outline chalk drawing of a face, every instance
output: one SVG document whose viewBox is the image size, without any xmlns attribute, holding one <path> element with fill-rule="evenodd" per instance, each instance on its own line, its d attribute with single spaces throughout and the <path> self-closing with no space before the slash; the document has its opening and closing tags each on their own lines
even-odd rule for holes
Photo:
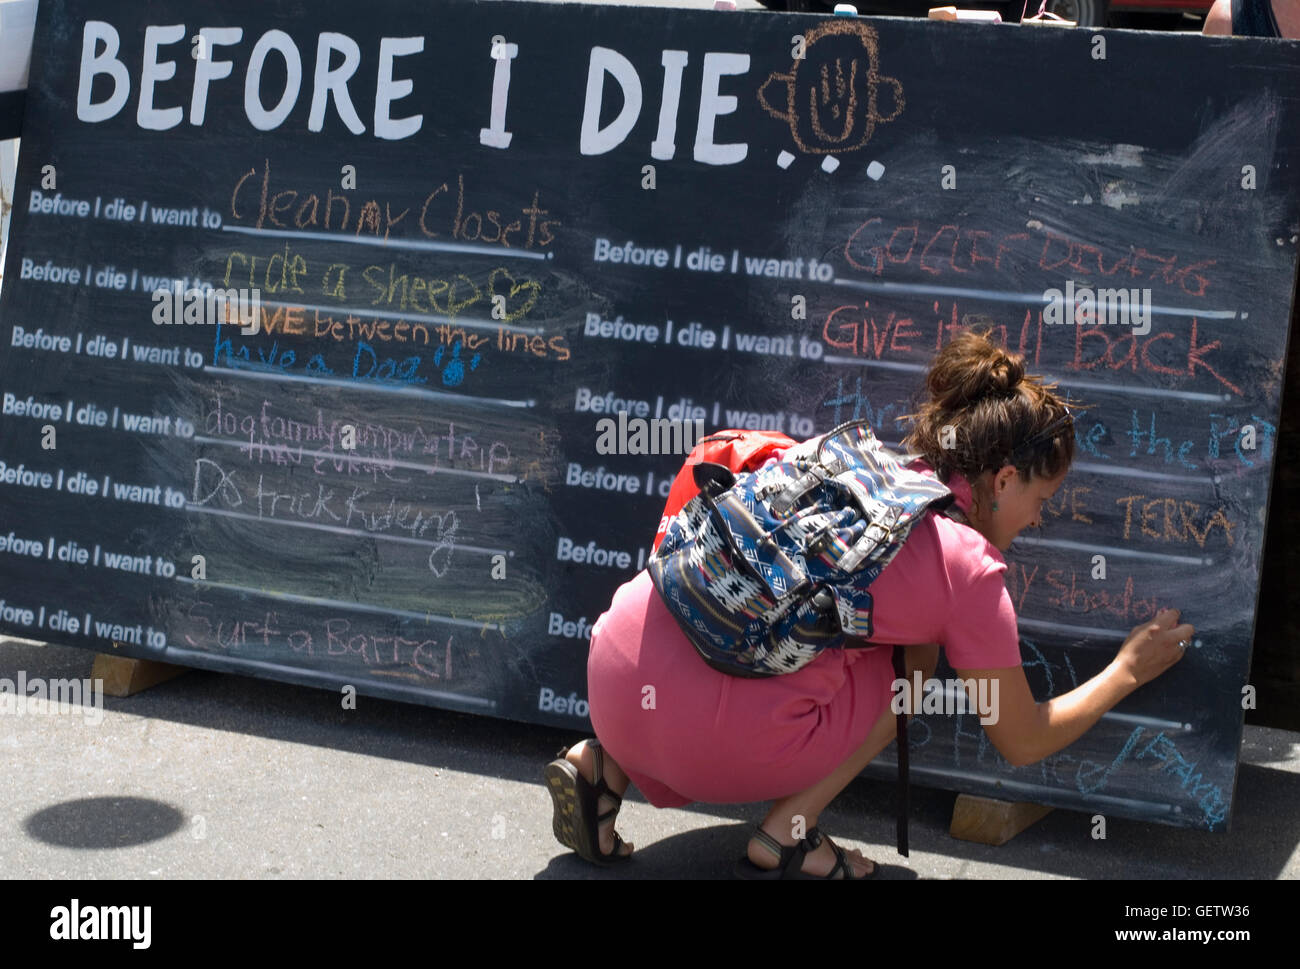
<svg viewBox="0 0 1300 969">
<path fill-rule="evenodd" d="M 868 143 L 878 125 L 896 119 L 904 109 L 905 101 L 901 81 L 880 74 L 877 31 L 866 24 L 845 19 L 828 21 L 805 33 L 805 58 L 795 61 L 789 74 L 772 72 L 756 92 L 761 106 L 769 115 L 787 122 L 796 145 L 805 153 L 830 154 L 855 151 Z M 891 91 L 892 109 L 887 115 L 880 112 L 877 98 L 883 85 Z M 769 89 L 784 85 L 784 98 L 777 92 L 775 105 L 769 97 Z"/>
</svg>

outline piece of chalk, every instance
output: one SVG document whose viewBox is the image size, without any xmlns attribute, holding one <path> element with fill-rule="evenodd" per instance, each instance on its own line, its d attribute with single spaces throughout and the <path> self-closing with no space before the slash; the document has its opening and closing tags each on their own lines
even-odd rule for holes
<svg viewBox="0 0 1300 969">
<path fill-rule="evenodd" d="M 945 6 L 928 9 L 928 18 L 934 20 L 983 22 L 990 23 L 1002 23 L 1000 12 L 996 11 L 973 10 L 961 9 L 954 6 Z"/>
<path fill-rule="evenodd" d="M 836 3 L 833 13 L 837 16 L 858 16 L 858 11 L 855 5 L 851 3 Z"/>
<path fill-rule="evenodd" d="M 735 0 L 715 0 L 713 8 L 715 10 L 722 10 L 735 11 L 737 8 Z"/>
</svg>

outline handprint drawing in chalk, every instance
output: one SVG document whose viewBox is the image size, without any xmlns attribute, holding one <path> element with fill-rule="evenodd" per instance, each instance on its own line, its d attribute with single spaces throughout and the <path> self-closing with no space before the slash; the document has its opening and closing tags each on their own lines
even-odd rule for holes
<svg viewBox="0 0 1300 969">
<path fill-rule="evenodd" d="M 766 113 L 787 123 L 794 143 L 803 153 L 825 155 L 821 168 L 830 173 L 840 164 L 835 155 L 859 150 L 869 142 L 877 126 L 896 119 L 906 107 L 901 81 L 880 73 L 877 31 L 872 27 L 859 22 L 840 20 L 822 23 L 805 34 L 804 58 L 795 60 L 789 73 L 772 72 L 757 90 L 758 101 Z M 881 89 L 888 89 L 892 108 L 887 114 L 880 111 Z M 792 153 L 782 151 L 777 162 L 784 169 L 795 159 Z M 884 167 L 873 161 L 867 174 L 878 179 Z"/>
<path fill-rule="evenodd" d="M 459 339 L 452 344 L 450 357 L 444 367 L 443 361 L 445 346 L 439 346 L 434 355 L 433 360 L 435 367 L 441 370 L 442 383 L 448 387 L 455 387 L 462 383 L 467 373 L 465 364 L 460 355 L 462 343 Z M 469 363 L 469 371 L 476 370 L 481 361 L 481 354 L 475 352 Z"/>
</svg>

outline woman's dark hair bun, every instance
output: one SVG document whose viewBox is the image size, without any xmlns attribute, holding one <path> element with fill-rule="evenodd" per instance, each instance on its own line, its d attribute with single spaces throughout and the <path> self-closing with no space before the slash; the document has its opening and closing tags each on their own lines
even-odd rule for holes
<svg viewBox="0 0 1300 969">
<path fill-rule="evenodd" d="M 987 397 L 1007 397 L 1014 393 L 1026 376 L 1023 358 L 1011 355 L 981 332 L 965 331 L 945 347 L 928 374 L 927 386 L 931 399 L 943 409 L 949 411 L 961 410 Z"/>
</svg>

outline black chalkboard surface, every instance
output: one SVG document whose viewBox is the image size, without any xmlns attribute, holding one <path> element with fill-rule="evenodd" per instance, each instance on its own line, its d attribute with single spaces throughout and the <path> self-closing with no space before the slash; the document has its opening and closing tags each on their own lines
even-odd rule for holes
<svg viewBox="0 0 1300 969">
<path fill-rule="evenodd" d="M 1080 405 L 1078 463 L 1039 531 L 1014 545 L 1006 578 L 1020 615 L 1025 665 L 1040 697 L 1064 691 L 1103 668 L 1130 628 L 1170 604 L 1198 627 L 1199 642 L 1175 670 L 1130 698 L 1070 749 L 1033 767 L 1011 768 L 986 744 L 974 716 L 927 716 L 913 733 L 917 776 L 940 785 L 1215 830 L 1227 827 L 1233 793 L 1300 219 L 1295 46 L 1189 36 L 584 6 L 451 2 L 418 19 L 405 2 L 299 5 L 286 0 L 140 4 L 48 0 L 41 5 L 0 320 L 0 629 L 10 634 L 541 723 L 584 724 L 586 635 L 615 588 L 641 568 L 688 431 L 731 426 L 772 427 L 801 437 L 862 416 L 894 443 L 931 354 L 962 327 L 985 321 Z M 1106 289 L 1133 299 L 1088 317 L 1060 301 Z M 673 420 L 682 439 L 638 444 L 630 420 Z M 231 292 L 232 306 L 204 303 L 205 286 Z"/>
</svg>

